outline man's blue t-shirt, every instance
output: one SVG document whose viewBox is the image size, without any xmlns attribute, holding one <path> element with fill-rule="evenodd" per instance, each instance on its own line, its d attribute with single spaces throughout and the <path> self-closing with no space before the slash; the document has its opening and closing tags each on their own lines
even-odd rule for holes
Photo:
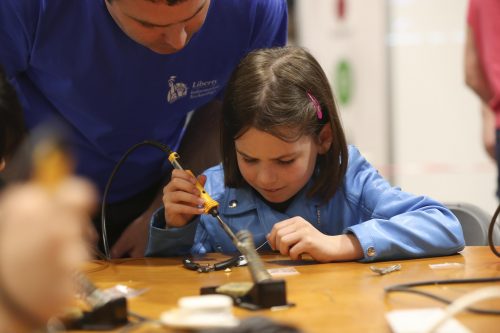
<svg viewBox="0 0 500 333">
<path fill-rule="evenodd" d="M 110 15 L 103 0 L 0 0 L 0 61 L 20 95 L 28 127 L 32 128 L 45 120 L 56 118 L 71 130 L 77 161 L 77 172 L 92 179 L 102 190 L 114 166 L 125 151 L 131 146 L 146 139 L 158 140 L 173 147 L 178 143 L 187 113 L 215 99 L 222 91 L 230 75 L 243 56 L 253 49 L 282 45 L 286 42 L 287 17 L 286 2 L 282 0 L 212 0 L 205 23 L 181 51 L 170 55 L 160 55 L 133 41 L 120 29 Z M 119 201 L 130 197 L 160 180 L 168 164 L 163 153 L 151 148 L 142 148 L 131 154 L 114 183 L 110 201 Z"/>
</svg>

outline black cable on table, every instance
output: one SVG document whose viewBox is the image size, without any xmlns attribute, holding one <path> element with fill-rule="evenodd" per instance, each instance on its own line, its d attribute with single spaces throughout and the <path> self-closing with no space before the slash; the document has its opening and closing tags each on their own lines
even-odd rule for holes
<svg viewBox="0 0 500 333">
<path fill-rule="evenodd" d="M 414 289 L 415 287 L 439 285 L 460 284 L 485 283 L 500 282 L 500 277 L 494 277 L 490 278 L 482 278 L 460 279 L 434 280 L 402 284 L 387 287 L 384 289 L 386 293 L 398 292 L 411 293 L 430 298 L 445 304 L 451 304 L 453 301 L 430 292 Z M 474 307 L 467 307 L 466 310 L 470 312 L 479 314 L 500 315 L 500 310 L 490 309 L 481 309 Z"/>
<path fill-rule="evenodd" d="M 494 229 L 498 216 L 500 212 L 500 203 L 493 216 L 489 226 L 488 233 L 488 241 L 491 251 L 498 257 L 500 257 L 500 253 L 497 250 L 495 246 L 493 237 L 494 233 Z"/>
</svg>

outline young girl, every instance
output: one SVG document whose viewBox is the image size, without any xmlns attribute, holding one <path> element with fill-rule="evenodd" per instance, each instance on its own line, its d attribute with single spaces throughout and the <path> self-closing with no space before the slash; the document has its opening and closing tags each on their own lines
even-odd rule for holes
<svg viewBox="0 0 500 333">
<path fill-rule="evenodd" d="M 295 47 L 260 50 L 249 54 L 236 69 L 228 85 L 223 107 L 221 142 L 223 164 L 207 170 L 201 180 L 209 194 L 219 202 L 220 217 L 236 232 L 245 228 L 252 232 L 257 247 L 263 245 L 298 260 L 304 253 L 321 262 L 356 260 L 368 261 L 448 255 L 464 249 L 464 239 L 460 224 L 451 212 L 441 204 L 425 196 L 415 196 L 390 186 L 360 154 L 356 148 L 347 145 L 334 99 L 326 77 L 317 61 L 303 49 Z M 164 208 L 153 217 L 146 256 L 165 256 L 214 252 L 236 252 L 230 239 L 211 215 L 202 215 L 201 200 L 195 186 L 195 178 L 183 171 L 173 170 L 171 182 L 164 188 Z"/>
</svg>

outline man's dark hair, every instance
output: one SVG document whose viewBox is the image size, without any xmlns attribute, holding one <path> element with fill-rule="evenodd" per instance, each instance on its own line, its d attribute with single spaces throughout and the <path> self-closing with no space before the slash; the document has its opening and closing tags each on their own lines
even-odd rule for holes
<svg viewBox="0 0 500 333">
<path fill-rule="evenodd" d="M 237 187 L 246 185 L 238 167 L 234 141 L 252 127 L 275 136 L 285 141 L 292 142 L 303 136 L 318 138 L 321 131 L 325 126 L 330 126 L 334 140 L 326 153 L 318 155 L 317 164 L 317 171 L 313 179 L 313 184 L 308 193 L 309 197 L 318 195 L 325 201 L 331 198 L 341 186 L 346 172 L 348 160 L 348 150 L 338 111 L 327 77 L 318 62 L 305 49 L 298 47 L 284 47 L 253 51 L 244 58 L 232 75 L 227 86 L 222 109 L 221 149 L 226 187 Z M 322 111 L 322 116 L 318 117 L 318 106 Z"/>
<path fill-rule="evenodd" d="M 21 106 L 18 99 L 15 91 L 11 84 L 7 80 L 7 79 L 0 65 L 0 159 L 12 156 L 20 144 L 24 137 L 26 132 L 24 124 L 24 120 Z"/>
</svg>

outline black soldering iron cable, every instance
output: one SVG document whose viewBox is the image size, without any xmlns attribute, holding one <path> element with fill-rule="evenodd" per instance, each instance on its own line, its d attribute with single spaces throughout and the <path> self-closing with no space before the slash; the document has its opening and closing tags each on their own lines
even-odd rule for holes
<svg viewBox="0 0 500 333">
<path fill-rule="evenodd" d="M 500 212 L 500 204 L 499 204 L 491 220 L 488 231 L 488 241 L 491 251 L 498 257 L 500 257 L 500 254 L 496 248 L 494 242 L 493 236 L 495 228 L 494 228 L 497 221 L 498 216 Z"/>
<path fill-rule="evenodd" d="M 110 260 L 111 258 L 108 241 L 106 225 L 106 209 L 107 197 L 115 176 L 119 169 L 129 156 L 133 152 L 137 149 L 143 146 L 153 146 L 158 148 L 169 155 L 172 151 L 168 146 L 159 142 L 148 140 L 144 141 L 136 144 L 129 148 L 124 154 L 115 166 L 109 178 L 105 187 L 102 200 L 101 213 L 101 223 L 103 246 L 104 250 L 106 259 Z"/>
</svg>

